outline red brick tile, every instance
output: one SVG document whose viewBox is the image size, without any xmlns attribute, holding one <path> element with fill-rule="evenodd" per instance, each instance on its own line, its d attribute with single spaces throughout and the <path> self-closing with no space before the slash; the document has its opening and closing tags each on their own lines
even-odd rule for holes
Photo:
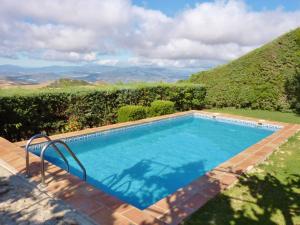
<svg viewBox="0 0 300 225">
<path fill-rule="evenodd" d="M 250 147 L 244 150 L 242 153 L 246 154 L 251 155 L 256 152 L 260 150 L 259 149 L 263 147 L 264 145 L 257 144 L 255 145 Z"/>
<path fill-rule="evenodd" d="M 250 155 L 243 152 L 240 153 L 229 160 L 228 161 L 231 165 L 232 163 L 232 167 L 233 167 L 237 164 L 240 163 L 249 157 L 249 156 Z"/>
<path fill-rule="evenodd" d="M 219 180 L 222 185 L 226 185 L 221 188 L 226 188 L 230 187 L 230 186 L 238 181 L 238 178 L 237 177 L 230 174 L 224 174 Z"/>
<path fill-rule="evenodd" d="M 77 191 L 75 190 L 81 186 L 79 185 L 83 185 L 83 181 L 78 180 L 73 178 L 74 179 L 67 179 L 69 178 L 64 179 L 62 178 L 58 180 L 55 179 L 57 178 L 52 178 L 54 179 L 50 181 L 52 182 L 45 183 L 47 184 L 47 190 L 50 192 L 54 195 L 59 196 L 63 195 L 62 193 L 66 192 L 71 193 L 69 192 Z"/>
<path fill-rule="evenodd" d="M 1 155 L 1 159 L 9 163 L 10 165 L 11 161 L 12 161 L 16 160 L 20 158 L 18 155 L 13 152 L 9 152 Z"/>
<path fill-rule="evenodd" d="M 176 196 L 174 195 L 170 195 L 162 199 L 155 203 L 155 207 L 156 206 L 165 210 L 170 210 L 174 207 L 175 207 Z"/>
<path fill-rule="evenodd" d="M 271 153 L 275 150 L 273 147 L 267 146 L 263 146 L 265 147 L 261 148 L 260 152 Z"/>
<path fill-rule="evenodd" d="M 154 217 L 159 219 L 160 218 L 164 216 L 164 213 L 165 215 L 168 211 L 169 210 L 165 210 L 154 205 L 153 205 L 149 207 L 144 210 L 143 211 L 143 212 L 148 214 Z"/>
<path fill-rule="evenodd" d="M 100 209 L 91 214 L 90 217 L 94 220 L 99 224 L 108 225 L 133 225 L 133 223 L 129 220 L 115 213 L 111 210 L 104 207 Z"/>
<path fill-rule="evenodd" d="M 79 186 L 76 190 L 75 194 L 82 195 L 80 196 L 85 196 L 86 198 L 90 198 L 97 199 L 97 196 L 102 195 L 103 195 L 103 191 L 102 193 L 101 191 L 86 183 L 83 183 L 83 184 Z"/>
<path fill-rule="evenodd" d="M 156 219 L 154 217 L 142 212 L 143 211 L 134 208 L 132 209 L 131 209 L 122 213 L 122 217 L 123 216 L 129 220 L 132 221 L 137 224 L 144 224 L 163 225 L 163 223 Z"/>
<path fill-rule="evenodd" d="M 206 202 L 211 198 L 201 194 L 197 194 L 195 195 L 185 202 L 180 204 L 179 205 L 178 207 L 189 214 L 192 214 L 190 213 L 194 212 L 201 207 L 206 204 Z"/>
<path fill-rule="evenodd" d="M 108 208 L 112 210 L 115 210 L 120 209 L 120 210 L 124 207 L 126 207 L 126 204 L 120 200 L 115 197 L 105 193 L 103 193 L 99 195 L 95 195 L 93 198 L 98 201 L 105 205 Z"/>
<path fill-rule="evenodd" d="M 11 160 L 9 160 L 9 164 L 13 166 L 17 171 L 20 171 L 25 169 L 25 160 L 21 158 L 18 157 L 18 158 Z"/>
<path fill-rule="evenodd" d="M 8 149 L 10 148 L 3 148 L 0 144 L 0 157 L 1 159 L 2 155 L 12 152 Z"/>
<path fill-rule="evenodd" d="M 201 194 L 206 196 L 210 198 L 212 198 L 218 194 L 222 189 L 222 184 L 216 181 L 216 182 L 208 184 L 201 190 Z"/>
<path fill-rule="evenodd" d="M 116 205 L 112 208 L 110 209 L 112 209 L 114 213 L 120 213 L 120 214 L 124 213 L 124 212 L 129 210 L 133 208 L 136 208 L 131 205 L 126 203 L 122 203 L 124 204 L 120 204 Z"/>
<path fill-rule="evenodd" d="M 89 215 L 104 207 L 103 205 L 96 201 L 92 199 L 84 197 L 85 196 L 76 195 L 78 196 L 72 196 L 72 197 L 65 200 L 65 202 L 66 202 L 76 209 L 77 209 L 88 215 Z"/>
<path fill-rule="evenodd" d="M 174 208 L 168 212 L 162 217 L 160 218 L 160 222 L 161 221 L 167 224 L 172 224 L 176 225 L 183 221 L 185 218 L 189 216 L 189 213 L 188 213 L 184 210 L 178 208 Z"/>
<path fill-rule="evenodd" d="M 211 179 L 217 179 L 223 175 L 225 173 L 223 171 L 219 171 L 214 169 L 212 170 L 207 173 L 206 172 L 206 176 L 210 178 Z"/>
<path fill-rule="evenodd" d="M 235 167 L 233 168 L 233 172 L 237 174 L 241 174 L 252 168 L 254 166 L 259 162 L 259 159 L 257 158 L 255 159 L 248 159 L 239 164 Z"/>
<path fill-rule="evenodd" d="M 214 183 L 215 181 L 215 179 L 213 179 L 207 176 L 208 175 L 203 175 L 203 176 L 199 178 L 195 181 L 198 186 L 202 188 L 203 187 L 207 185 L 207 184 Z"/>
</svg>

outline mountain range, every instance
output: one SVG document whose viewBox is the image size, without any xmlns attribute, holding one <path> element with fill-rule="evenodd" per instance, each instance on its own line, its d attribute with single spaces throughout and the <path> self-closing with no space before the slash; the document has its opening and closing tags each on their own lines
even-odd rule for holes
<svg viewBox="0 0 300 225">
<path fill-rule="evenodd" d="M 186 79 L 193 73 L 199 71 L 199 68 L 192 69 L 188 68 L 172 68 L 148 66 L 135 66 L 127 67 L 109 66 L 105 66 L 94 64 L 88 64 L 90 65 L 76 66 L 53 66 L 33 68 L 23 67 L 12 65 L 0 65 L 0 79 L 18 84 L 32 84 L 55 80 L 62 78 L 67 78 L 84 80 L 90 82 L 101 81 L 111 83 L 120 81 L 124 82 L 145 81 L 157 81 L 174 82 L 178 80 Z"/>
</svg>

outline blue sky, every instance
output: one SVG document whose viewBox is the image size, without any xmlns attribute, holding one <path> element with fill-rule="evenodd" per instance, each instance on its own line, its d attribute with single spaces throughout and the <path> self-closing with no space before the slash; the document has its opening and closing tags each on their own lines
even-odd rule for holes
<svg viewBox="0 0 300 225">
<path fill-rule="evenodd" d="M 181 11 L 185 8 L 194 7 L 196 3 L 197 4 L 205 2 L 212 2 L 214 1 L 210 1 L 188 0 L 134 0 L 133 3 L 147 8 L 152 9 L 160 10 L 167 14 L 171 16 Z M 249 6 L 250 8 L 256 11 L 267 10 L 272 10 L 281 7 L 285 10 L 289 11 L 293 11 L 296 10 L 300 8 L 300 0 L 247 0 L 245 1 Z"/>
<path fill-rule="evenodd" d="M 21 66 L 34 67 L 53 65 L 79 65 L 93 63 L 104 65 L 130 66 L 149 65 L 167 67 L 195 67 L 200 68 L 225 63 L 238 57 L 295 28 L 300 26 L 300 0 L 217 0 L 213 1 L 181 0 L 113 0 L 108 1 L 98 0 L 29 0 L 25 1 L 13 0 L 0 0 L 0 64 L 13 64 Z"/>
</svg>

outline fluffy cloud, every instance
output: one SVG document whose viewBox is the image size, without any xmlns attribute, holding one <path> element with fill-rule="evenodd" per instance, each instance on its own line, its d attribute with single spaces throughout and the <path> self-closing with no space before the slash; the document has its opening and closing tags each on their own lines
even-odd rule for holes
<svg viewBox="0 0 300 225">
<path fill-rule="evenodd" d="M 137 54 L 145 57 L 161 59 L 172 59 L 176 60 L 181 59 L 196 59 L 227 61 L 242 55 L 251 50 L 296 27 L 300 25 L 300 11 L 294 12 L 285 12 L 281 10 L 256 12 L 251 11 L 243 1 L 218 1 L 211 3 L 206 3 L 198 4 L 193 8 L 185 10 L 174 18 L 164 21 L 158 18 L 156 22 L 160 26 L 155 30 L 147 28 L 152 26 L 142 27 L 139 33 L 144 34 L 141 38 L 140 42 L 145 43 L 151 43 L 140 48 L 134 48 Z M 152 37 L 158 35 L 165 38 L 159 41 L 152 42 Z"/>
<path fill-rule="evenodd" d="M 173 17 L 169 17 L 157 10 L 151 10 L 136 6 L 129 0 L 112 0 L 108 1 L 90 0 L 28 0 L 24 1 L 14 0 L 0 0 L 0 56 L 16 58 L 21 55 L 33 58 L 52 60 L 96 62 L 102 64 L 116 65 L 121 61 L 115 59 L 125 51 L 133 55 L 125 61 L 130 64 L 143 64 L 167 66 L 193 66 L 199 64 L 199 68 L 210 63 L 215 64 L 233 59 L 300 25 L 300 11 L 288 12 L 279 9 L 272 11 L 263 11 L 259 12 L 253 11 L 241 0 L 218 1 L 206 3 L 200 3 L 191 8 L 185 9 Z"/>
</svg>

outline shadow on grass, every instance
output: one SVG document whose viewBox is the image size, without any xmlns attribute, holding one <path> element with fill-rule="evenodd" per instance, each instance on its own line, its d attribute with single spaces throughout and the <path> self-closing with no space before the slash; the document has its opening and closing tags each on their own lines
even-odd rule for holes
<svg viewBox="0 0 300 225">
<path fill-rule="evenodd" d="M 241 194 L 237 198 L 235 194 L 234 197 L 229 194 L 220 194 L 201 209 L 199 210 L 187 221 L 183 224 L 190 225 L 212 224 L 219 225 L 225 224 L 258 225 L 276 225 L 280 224 L 291 225 L 296 225 L 294 218 L 300 215 L 300 195 L 299 191 L 300 185 L 300 175 L 292 174 L 284 181 L 280 180 L 268 173 L 266 176 L 262 177 L 255 175 L 244 175 L 240 180 L 237 188 L 243 187 L 250 191 L 245 194 Z"/>
</svg>

